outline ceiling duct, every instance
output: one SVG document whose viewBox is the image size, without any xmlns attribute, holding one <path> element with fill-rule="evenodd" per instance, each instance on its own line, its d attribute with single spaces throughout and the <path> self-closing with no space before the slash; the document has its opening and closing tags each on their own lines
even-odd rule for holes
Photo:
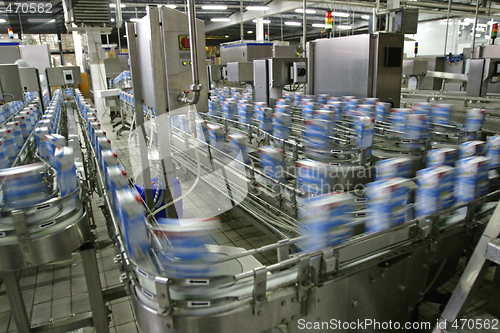
<svg viewBox="0 0 500 333">
<path fill-rule="evenodd" d="M 63 0 L 65 23 L 68 28 L 74 25 L 79 27 L 86 26 L 109 26 L 110 22 L 110 13 L 109 0 Z"/>
</svg>

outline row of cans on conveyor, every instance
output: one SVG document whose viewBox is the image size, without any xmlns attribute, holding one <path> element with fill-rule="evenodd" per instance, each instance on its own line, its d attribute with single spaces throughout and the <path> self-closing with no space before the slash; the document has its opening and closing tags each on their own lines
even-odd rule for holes
<svg viewBox="0 0 500 333">
<path fill-rule="evenodd" d="M 405 157 L 399 157 L 376 162 L 376 180 L 365 185 L 359 184 L 366 199 L 365 218 L 365 233 L 371 233 L 381 231 L 416 218 L 425 217 L 444 209 L 473 200 L 488 193 L 490 181 L 489 172 L 491 168 L 500 166 L 500 136 L 488 137 L 488 143 L 473 141 L 462 144 L 459 149 L 444 148 L 431 150 L 428 155 L 427 168 L 417 171 L 416 183 L 411 179 L 412 159 Z M 355 220 L 354 213 L 359 214 L 359 198 L 335 186 L 331 179 L 332 168 L 329 164 L 310 160 L 296 161 L 296 175 L 299 189 L 307 193 L 297 198 L 299 219 L 304 226 L 303 234 L 307 236 L 305 250 L 318 250 L 328 246 L 339 244 L 353 235 Z M 267 148 L 261 160 L 268 173 L 277 171 L 276 167 L 280 162 L 280 157 L 274 148 Z M 410 195 L 415 190 L 415 196 Z"/>
<path fill-rule="evenodd" d="M 263 132 L 271 134 L 279 140 L 290 140 L 292 133 L 292 129 L 293 109 L 286 99 L 278 99 L 274 109 L 269 107 L 266 102 L 256 102 L 252 104 L 249 100 L 244 99 L 238 100 L 234 98 L 229 98 L 222 103 L 222 107 L 218 106 L 220 102 L 215 96 L 209 102 L 209 114 L 213 116 L 218 116 L 230 120 L 235 120 L 244 125 L 256 125 Z M 309 103 L 304 105 L 303 114 L 303 145 L 321 149 L 326 149 L 332 147 L 333 143 L 332 138 L 335 134 L 336 126 L 340 119 L 340 111 L 333 104 L 317 104 Z M 359 115 L 353 119 L 353 127 L 352 146 L 359 148 L 369 148 L 373 143 L 374 125 L 375 127 L 374 119 L 370 117 Z"/>
<path fill-rule="evenodd" d="M 131 74 L 129 70 L 124 70 L 126 71 L 122 71 L 118 76 L 114 78 L 113 83 L 114 87 L 118 87 L 122 82 L 131 81 Z"/>
<path fill-rule="evenodd" d="M 76 169 L 74 162 L 74 153 L 72 147 L 68 147 L 66 138 L 57 132 L 58 125 L 61 115 L 62 104 L 63 98 L 61 90 L 56 90 L 48 107 L 41 119 L 36 126 L 35 133 L 39 157 L 47 161 L 56 171 L 59 194 L 60 197 L 64 197 L 74 192 L 78 187 L 78 183 Z"/>
<path fill-rule="evenodd" d="M 81 117 L 85 120 L 88 137 L 96 155 L 98 167 L 103 175 L 106 189 L 115 213 L 119 213 L 116 209 L 116 191 L 120 189 L 128 188 L 128 177 L 126 171 L 120 164 L 118 159 L 118 155 L 115 151 L 111 149 L 111 141 L 106 135 L 106 131 L 102 127 L 97 117 L 97 112 L 85 99 L 79 90 L 76 88 L 76 101 Z"/>
<path fill-rule="evenodd" d="M 355 116 L 363 115 L 371 117 L 380 122 L 390 122 L 393 126 L 394 131 L 401 133 L 401 138 L 414 140 L 423 139 L 429 136 L 431 130 L 434 128 L 441 130 L 454 125 L 451 121 L 452 108 L 451 104 L 414 103 L 411 108 L 392 108 L 390 103 L 381 102 L 376 98 L 371 98 L 357 99 L 353 96 L 334 97 L 326 94 L 316 95 L 304 95 L 298 92 L 293 94 L 285 92 L 283 96 L 284 103 L 298 107 L 301 107 L 303 119 L 307 119 L 311 117 L 313 111 L 321 108 L 323 104 L 332 105 L 336 113 L 337 119 L 351 119 Z M 474 108 L 466 110 L 465 120 L 464 124 L 457 125 L 461 131 L 469 133 L 480 131 L 484 120 L 484 110 L 479 108 Z M 468 139 L 475 138 L 469 135 Z"/>
<path fill-rule="evenodd" d="M 490 172 L 490 168 L 496 168 L 500 166 L 500 136 L 493 136 L 488 138 L 488 142 L 470 141 L 459 145 L 459 149 L 449 148 L 434 149 L 429 151 L 427 157 L 427 166 L 416 173 L 416 191 L 413 216 L 417 218 L 424 217 L 457 204 L 465 203 L 489 193 L 490 177 L 496 177 L 495 172 Z M 366 192 L 370 219 L 376 225 L 375 232 L 390 226 L 396 221 L 401 220 L 402 213 L 411 207 L 408 194 L 413 184 L 410 180 L 413 161 L 407 157 L 397 157 L 377 162 L 376 166 L 377 178 L 375 182 L 368 184 Z M 400 201 L 401 193 L 393 193 L 402 191 L 400 187 L 404 187 L 405 202 Z M 390 204 L 391 199 L 394 195 L 399 204 L 395 206 Z"/>
<path fill-rule="evenodd" d="M 237 100 L 245 100 L 251 103 L 253 100 L 253 95 L 251 90 L 233 87 L 220 87 L 210 91 L 211 100 L 216 101 L 216 103 L 212 105 L 219 108 L 222 106 L 223 102 L 231 98 Z"/>
<path fill-rule="evenodd" d="M 23 103 L 20 104 L 16 102 L 16 107 L 13 106 L 11 111 L 10 121 L 4 123 L 0 131 L 0 167 L 1 169 L 9 167 L 16 158 L 20 150 L 38 122 L 40 111 L 39 103 L 28 104 L 25 108 Z"/>
<path fill-rule="evenodd" d="M 37 146 L 40 157 L 46 159 L 52 167 L 56 170 L 59 194 L 62 198 L 77 189 L 76 170 L 74 166 L 74 162 L 72 149 L 68 147 L 64 147 L 66 141 L 65 138 L 59 135 L 54 137 L 48 134 L 40 139 L 39 132 L 48 133 L 48 129 L 49 123 L 55 120 L 60 112 L 61 93 L 58 89 L 54 94 L 53 98 L 48 108 L 43 116 L 50 116 L 38 121 L 34 126 L 28 125 L 29 132 L 34 131 L 37 139 Z M 16 207 L 20 205 L 24 206 L 32 202 L 36 202 L 41 199 L 45 198 L 50 192 L 47 173 L 48 169 L 45 164 L 39 163 L 26 165 L 9 168 L 2 171 L 2 185 L 3 199 L 2 204 L 16 205 Z M 38 119 L 39 105 L 30 105 L 30 110 L 35 116 L 35 120 Z M 14 139 L 15 148 L 19 148 Z M 56 148 L 59 146 L 63 148 Z"/>
<path fill-rule="evenodd" d="M 132 90 L 128 91 L 121 91 L 119 94 L 119 98 L 122 102 L 127 104 L 131 106 L 132 107 L 134 107 L 135 103 L 133 92 Z"/>
<path fill-rule="evenodd" d="M 22 109 L 24 108 L 24 103 L 21 101 L 12 101 L 14 102 L 9 102 L 2 105 L 1 104 L 0 111 L 0 123 L 4 122 L 13 115 L 17 113 Z"/>
</svg>

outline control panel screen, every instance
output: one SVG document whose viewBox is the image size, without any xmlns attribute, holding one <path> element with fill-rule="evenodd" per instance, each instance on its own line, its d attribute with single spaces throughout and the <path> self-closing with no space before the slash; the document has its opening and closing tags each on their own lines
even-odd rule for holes
<svg viewBox="0 0 500 333">
<path fill-rule="evenodd" d="M 402 48 L 400 47 L 390 47 L 389 45 L 386 49 L 385 66 L 386 67 L 399 67 L 401 66 L 402 58 Z"/>
<path fill-rule="evenodd" d="M 179 44 L 179 50 L 182 51 L 190 50 L 190 44 L 189 35 L 180 35 L 178 36 Z"/>
</svg>

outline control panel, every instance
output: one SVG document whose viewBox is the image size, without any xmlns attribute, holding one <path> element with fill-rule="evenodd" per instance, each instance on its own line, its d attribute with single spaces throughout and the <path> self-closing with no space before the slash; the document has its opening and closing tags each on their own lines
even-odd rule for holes
<svg viewBox="0 0 500 333">
<path fill-rule="evenodd" d="M 65 85 L 73 85 L 75 82 L 73 76 L 73 71 L 71 70 L 63 70 L 63 78 Z"/>
<path fill-rule="evenodd" d="M 305 61 L 303 62 L 293 62 L 293 65 L 291 69 L 291 78 L 294 83 L 305 83 L 307 78 L 307 70 L 306 63 Z"/>
</svg>

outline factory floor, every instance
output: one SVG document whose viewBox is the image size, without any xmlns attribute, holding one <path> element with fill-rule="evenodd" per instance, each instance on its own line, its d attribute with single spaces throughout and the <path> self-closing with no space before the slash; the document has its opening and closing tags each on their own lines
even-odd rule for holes
<svg viewBox="0 0 500 333">
<path fill-rule="evenodd" d="M 71 317 L 77 314 L 90 311 L 86 284 L 80 255 L 76 252 L 66 261 L 24 270 L 20 272 L 19 279 L 29 319 L 34 326 Z M 220 215 L 221 221 L 220 227 L 209 232 L 209 243 L 223 245 L 241 247 L 247 249 L 256 248 L 274 241 L 272 239 L 243 218 L 234 210 L 230 210 Z M 136 320 L 128 296 L 106 304 L 111 308 L 110 333 L 131 333 L 139 332 Z M 119 285 L 121 272 L 113 261 L 116 253 L 114 248 L 106 248 L 96 254 L 100 274 L 100 278 L 103 289 Z M 103 126 L 112 142 L 112 146 L 117 152 L 125 168 L 130 171 L 131 166 L 127 140 L 128 132 L 123 132 L 121 136 L 117 136 L 110 123 L 104 122 Z M 16 332 L 16 328 L 11 312 L 4 285 L 0 284 L 0 333 Z M 476 294 L 467 313 L 480 309 L 486 302 L 492 282 L 494 272 L 491 267 L 485 280 Z M 97 227 L 95 233 L 98 241 L 104 241 L 109 240 L 105 219 L 97 205 L 97 196 L 92 201 L 94 215 Z M 202 210 L 212 205 L 212 198 L 200 197 L 194 193 L 183 200 L 183 205 L 186 212 L 197 209 Z M 424 302 L 420 307 L 421 321 L 434 321 L 440 315 L 439 304 Z M 257 255 L 256 259 L 265 265 L 276 262 L 276 253 L 268 252 L 263 255 Z M 447 291 L 452 292 L 460 277 L 461 268 L 455 277 L 440 288 L 443 292 Z M 76 333 L 94 332 L 93 328 L 88 327 L 73 331 Z M 465 261 L 461 261 L 462 269 L 465 265 Z"/>
</svg>

